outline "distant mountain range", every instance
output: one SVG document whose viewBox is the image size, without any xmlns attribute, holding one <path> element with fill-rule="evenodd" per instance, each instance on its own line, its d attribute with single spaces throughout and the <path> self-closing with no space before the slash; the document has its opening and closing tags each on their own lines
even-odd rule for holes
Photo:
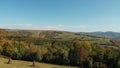
<svg viewBox="0 0 120 68">
<path fill-rule="evenodd" d="M 119 32 L 115 32 L 109 31 L 107 32 L 81 32 L 79 33 L 90 35 L 99 37 L 103 37 L 114 38 L 120 38 L 120 33 Z"/>
</svg>

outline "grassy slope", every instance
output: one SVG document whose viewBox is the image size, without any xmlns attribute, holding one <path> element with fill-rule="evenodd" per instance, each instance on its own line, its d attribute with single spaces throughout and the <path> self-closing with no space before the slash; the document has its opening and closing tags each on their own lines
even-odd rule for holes
<svg viewBox="0 0 120 68">
<path fill-rule="evenodd" d="M 23 61 L 17 60 L 12 60 L 12 64 L 6 64 L 8 60 L 9 59 L 1 58 L 0 59 L 0 68 L 68 68 L 68 66 L 62 66 L 49 64 L 42 63 L 38 63 L 37 61 L 36 66 L 37 67 L 31 67 L 32 62 Z M 76 67 L 69 67 L 72 68 L 78 68 Z"/>
</svg>

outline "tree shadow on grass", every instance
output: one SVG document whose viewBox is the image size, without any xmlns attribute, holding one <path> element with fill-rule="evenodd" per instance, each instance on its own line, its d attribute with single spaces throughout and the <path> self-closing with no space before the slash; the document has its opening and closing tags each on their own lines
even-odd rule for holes
<svg viewBox="0 0 120 68">
<path fill-rule="evenodd" d="M 32 65 L 28 65 L 26 66 L 33 67 Z"/>
<path fill-rule="evenodd" d="M 35 67 L 32 65 L 26 65 L 32 68 L 38 68 L 40 67 L 36 66 Z"/>
<path fill-rule="evenodd" d="M 4 64 L 8 64 L 8 62 L 4 62 Z"/>
</svg>

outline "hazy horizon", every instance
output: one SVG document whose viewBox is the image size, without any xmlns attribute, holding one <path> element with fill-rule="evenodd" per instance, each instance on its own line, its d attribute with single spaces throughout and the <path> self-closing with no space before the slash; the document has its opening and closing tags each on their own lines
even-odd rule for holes
<svg viewBox="0 0 120 68">
<path fill-rule="evenodd" d="M 15 29 L 34 30 L 52 30 L 76 32 L 93 32 L 100 31 L 105 32 L 107 31 L 120 32 L 120 26 L 119 28 L 120 22 L 120 13 L 119 15 L 120 9 L 120 1 L 118 0 L 115 1 L 111 0 L 91 0 L 93 1 L 87 0 L 43 0 L 45 1 L 41 0 L 0 0 L 0 28 L 11 29 Z"/>
</svg>

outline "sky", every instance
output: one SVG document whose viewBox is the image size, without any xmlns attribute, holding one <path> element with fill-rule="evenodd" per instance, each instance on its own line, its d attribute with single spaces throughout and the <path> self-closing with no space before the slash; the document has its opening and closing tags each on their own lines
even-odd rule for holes
<svg viewBox="0 0 120 68">
<path fill-rule="evenodd" d="M 0 28 L 15 29 L 23 29 L 42 30 L 60 30 L 76 32 L 86 32 L 105 31 L 109 31 L 120 32 L 120 0 L 0 0 Z"/>
</svg>

